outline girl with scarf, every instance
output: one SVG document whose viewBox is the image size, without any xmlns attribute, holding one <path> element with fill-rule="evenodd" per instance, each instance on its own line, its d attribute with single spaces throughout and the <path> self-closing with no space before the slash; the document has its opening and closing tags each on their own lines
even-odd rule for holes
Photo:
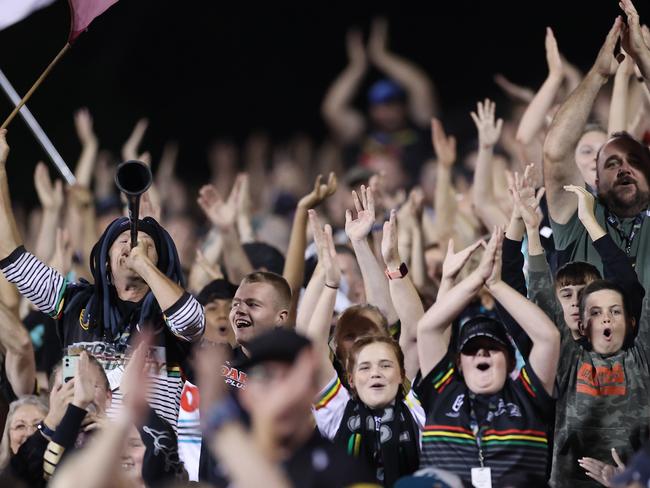
<svg viewBox="0 0 650 488">
<path fill-rule="evenodd" d="M 397 479 L 415 471 L 419 465 L 420 434 L 424 419 L 424 410 L 410 389 L 405 391 L 403 385 L 406 379 L 403 353 L 398 343 L 392 338 L 382 335 L 373 335 L 360 338 L 353 344 L 347 356 L 346 367 L 349 389 L 343 387 L 330 359 L 328 344 L 329 329 L 340 279 L 340 271 L 336 263 L 336 252 L 333 244 L 331 226 L 321 228 L 314 213 L 310 211 L 310 218 L 319 255 L 319 264 L 324 269 L 325 287 L 313 313 L 307 333 L 322 356 L 319 380 L 322 389 L 314 405 L 314 415 L 321 434 L 345 448 L 349 454 L 368 466 L 375 473 L 377 481 L 386 486 L 393 486 Z"/>
</svg>

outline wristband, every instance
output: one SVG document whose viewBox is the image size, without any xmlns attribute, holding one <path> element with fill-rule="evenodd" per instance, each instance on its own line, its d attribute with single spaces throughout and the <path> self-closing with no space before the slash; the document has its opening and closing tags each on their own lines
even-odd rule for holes
<svg viewBox="0 0 650 488">
<path fill-rule="evenodd" d="M 229 394 L 225 399 L 214 405 L 210 410 L 208 414 L 204 429 L 204 434 L 210 434 L 217 431 L 226 424 L 230 422 L 235 422 L 241 420 L 241 411 L 239 405 Z"/>
<path fill-rule="evenodd" d="M 49 438 L 50 438 L 54 435 L 55 431 L 51 429 L 43 422 L 45 421 L 42 421 L 37 424 L 37 429 L 45 436 Z"/>
<path fill-rule="evenodd" d="M 387 268 L 386 267 L 385 274 L 389 280 L 398 279 L 400 279 L 407 275 L 408 271 L 407 265 L 403 262 L 402 262 L 397 270 L 393 271 L 391 271 Z"/>
</svg>

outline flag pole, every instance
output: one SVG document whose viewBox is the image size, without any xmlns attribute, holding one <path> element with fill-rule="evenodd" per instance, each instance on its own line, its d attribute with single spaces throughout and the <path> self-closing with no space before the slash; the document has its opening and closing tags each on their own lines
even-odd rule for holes
<svg viewBox="0 0 650 488">
<path fill-rule="evenodd" d="M 68 184 L 72 185 L 76 183 L 76 178 L 54 146 L 25 104 L 19 112 L 30 129 Z M 2 71 L 0 69 L 0 85 L 14 105 L 20 104 L 20 98 Z"/>
<path fill-rule="evenodd" d="M 22 107 L 29 99 L 36 89 L 37 89 L 47 76 L 53 67 L 57 64 L 60 59 L 67 51 L 70 47 L 70 43 L 66 43 L 64 46 L 32 86 L 27 93 L 17 105 L 0 127 L 0 129 L 5 129 L 18 113 Z"/>
</svg>

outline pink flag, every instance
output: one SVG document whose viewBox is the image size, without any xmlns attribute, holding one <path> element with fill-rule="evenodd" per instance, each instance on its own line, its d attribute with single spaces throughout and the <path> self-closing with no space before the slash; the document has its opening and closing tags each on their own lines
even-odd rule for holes
<svg viewBox="0 0 650 488">
<path fill-rule="evenodd" d="M 71 25 L 68 43 L 72 44 L 82 32 L 86 30 L 92 21 L 119 0 L 68 0 L 71 12 Z"/>
</svg>

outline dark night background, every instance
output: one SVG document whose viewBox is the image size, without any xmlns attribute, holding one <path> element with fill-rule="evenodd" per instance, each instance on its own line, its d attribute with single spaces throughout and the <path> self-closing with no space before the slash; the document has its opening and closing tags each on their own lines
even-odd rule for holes
<svg viewBox="0 0 650 488">
<path fill-rule="evenodd" d="M 499 71 L 515 82 L 538 88 L 546 74 L 544 47 L 545 25 L 553 26 L 562 54 L 585 71 L 590 66 L 619 8 L 615 0 L 548 2 L 426 2 L 383 7 L 377 3 L 348 2 L 352 6 L 311 2 L 297 7 L 248 3 L 234 9 L 206 1 L 122 0 L 94 21 L 27 104 L 68 164 L 73 167 L 79 150 L 72 119 L 74 109 L 87 105 L 92 112 L 101 147 L 117 152 L 138 118 L 147 115 L 151 122 L 142 148 L 151 150 L 155 161 L 165 140 L 175 139 L 180 142 L 179 176 L 192 182 L 207 176 L 206 150 L 211 139 L 227 136 L 239 142 L 256 129 L 267 129 L 278 142 L 302 130 L 321 140 L 326 134 L 319 112 L 324 90 L 346 64 L 345 33 L 350 26 L 359 26 L 367 33 L 371 17 L 383 14 L 390 20 L 389 48 L 421 65 L 434 80 L 441 106 L 443 123 L 461 137 L 474 134 L 468 113 L 477 99 L 488 96 L 503 98 L 491 77 Z M 0 33 L 0 67 L 22 96 L 66 41 L 70 15 L 66 1 L 59 1 Z M 9 142 L 12 148 L 9 165 L 13 197 L 31 203 L 34 194 L 31 176 L 36 160 L 46 157 L 20 117 L 10 125 Z M 635 2 L 643 21 L 650 19 L 648 0 Z M 0 94 L 0 112 L 6 116 L 12 108 L 5 96 Z M 363 90 L 380 75 L 371 71 Z M 365 104 L 365 92 L 358 97 L 359 107 Z"/>
</svg>

